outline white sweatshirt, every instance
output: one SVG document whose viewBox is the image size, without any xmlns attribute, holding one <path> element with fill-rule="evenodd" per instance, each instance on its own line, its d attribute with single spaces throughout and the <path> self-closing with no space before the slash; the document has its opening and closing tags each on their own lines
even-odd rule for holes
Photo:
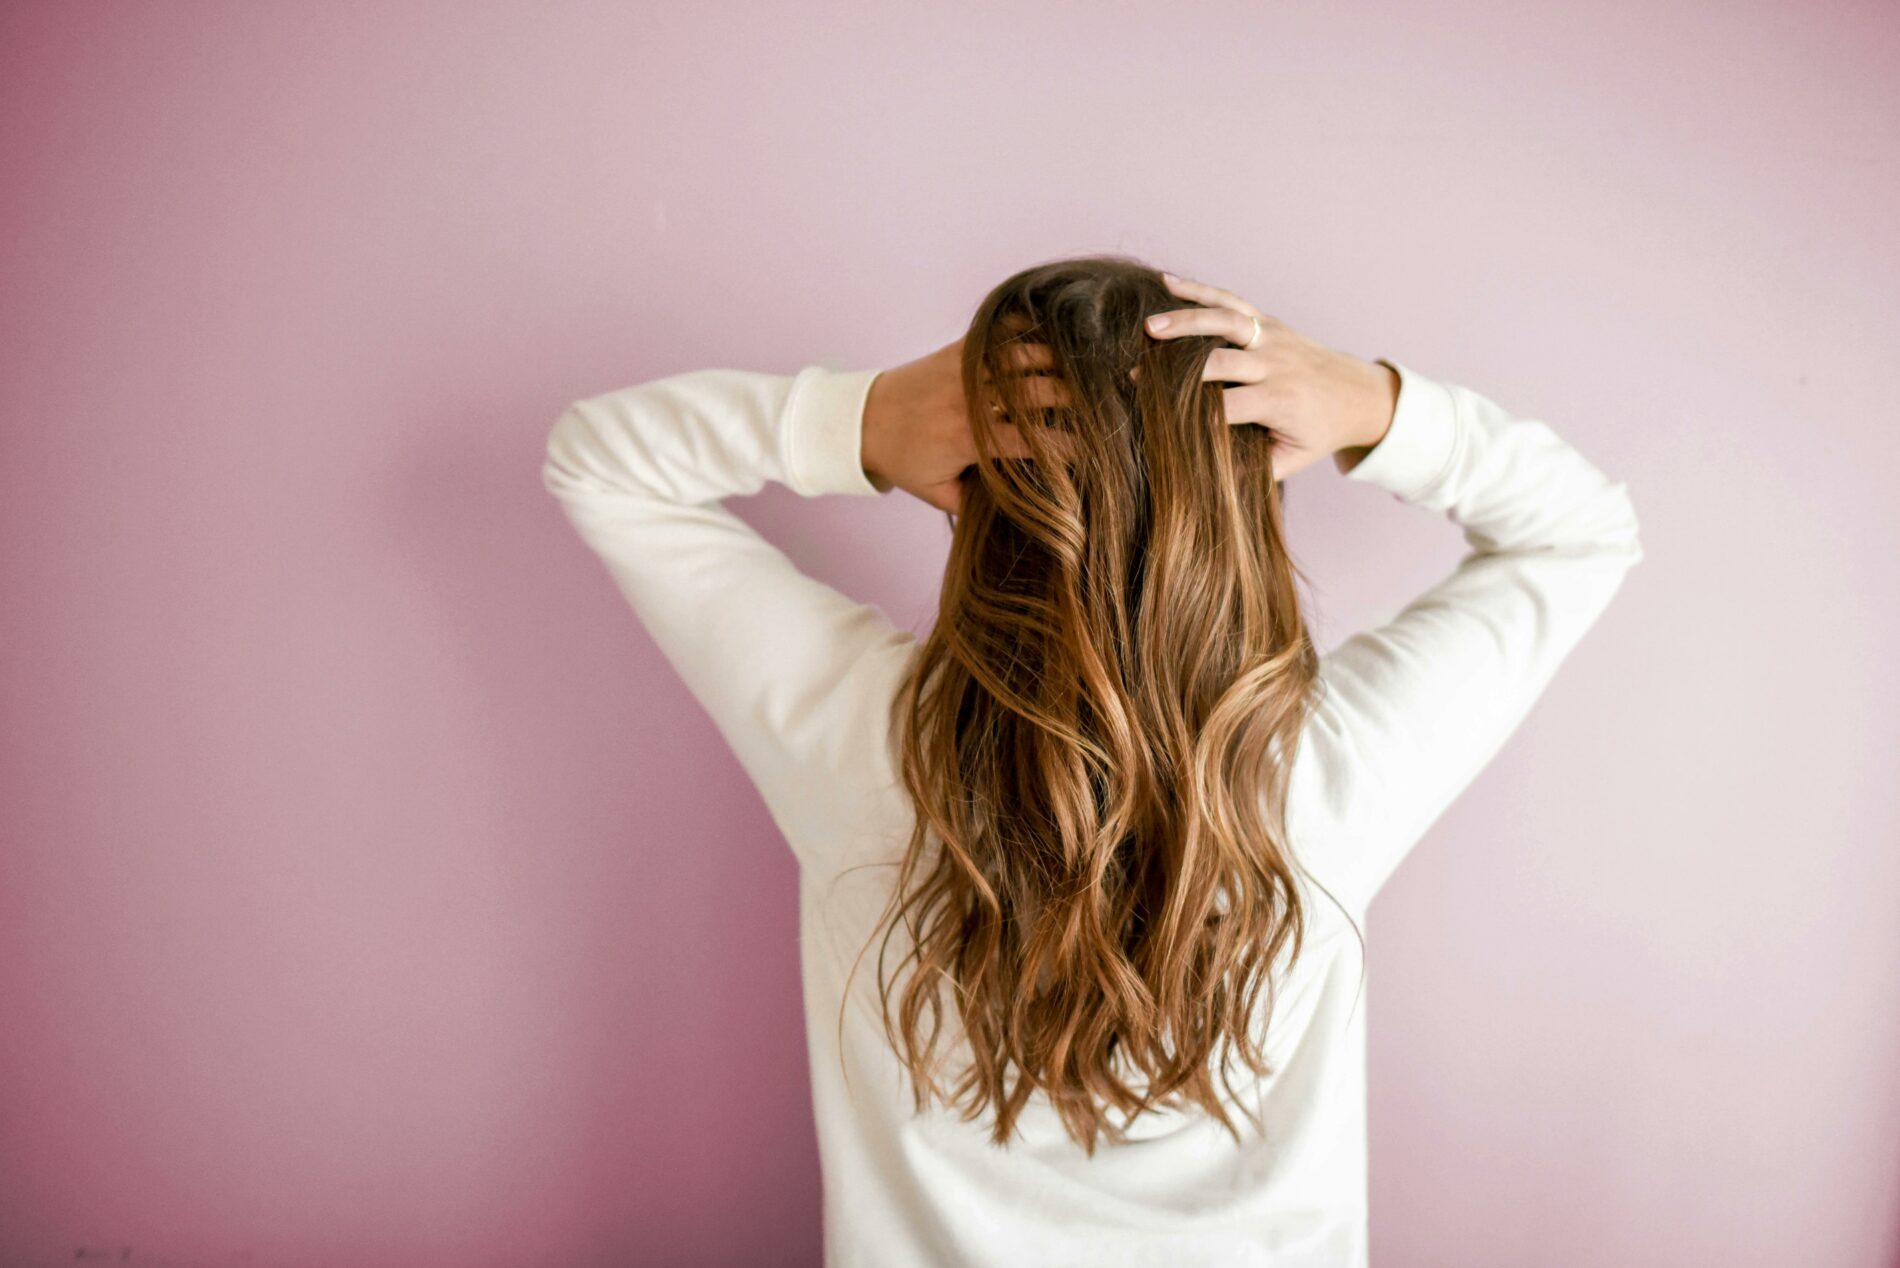
<svg viewBox="0 0 1900 1268">
<path fill-rule="evenodd" d="M 1269 1015 L 1269 1074 L 1246 1092 L 1266 1125 L 1239 1144 L 1207 1117 L 1180 1110 L 1137 1118 L 1130 1143 L 1083 1154 L 1042 1097 L 1032 1100 L 1008 1149 L 990 1145 L 985 1126 L 938 1108 L 919 1116 L 878 1019 L 874 951 L 859 968 L 839 1033 L 847 973 L 882 911 L 893 868 L 901 854 L 913 816 L 896 772 L 887 706 L 918 640 L 881 614 L 805 574 L 719 501 L 777 481 L 802 495 L 878 495 L 859 463 L 863 403 L 876 372 L 812 366 L 789 376 L 716 368 L 680 374 L 573 403 L 549 435 L 543 481 L 735 752 L 800 863 L 802 971 L 815 1116 L 822 1165 L 826 1264 L 854 1268 L 969 1265 L 1351 1268 L 1367 1258 L 1366 1086 L 1361 942 L 1335 905 L 1307 882 L 1308 942 Z M 1408 850 L 1497 751 L 1642 555 L 1630 496 L 1541 422 L 1514 417 L 1482 395 L 1391 363 L 1402 381 L 1390 432 L 1347 476 L 1459 524 L 1470 549 L 1455 569 L 1379 627 L 1355 634 L 1323 658 L 1322 688 L 1291 775 L 1287 821 L 1298 861 L 1363 926 L 1366 906 Z"/>
</svg>

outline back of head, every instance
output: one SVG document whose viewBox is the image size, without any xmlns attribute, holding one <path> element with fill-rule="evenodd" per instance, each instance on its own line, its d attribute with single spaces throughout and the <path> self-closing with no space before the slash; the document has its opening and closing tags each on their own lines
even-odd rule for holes
<svg viewBox="0 0 1900 1268">
<path fill-rule="evenodd" d="M 1319 665 L 1302 617 L 1264 429 L 1226 424 L 1220 385 L 1201 378 L 1214 336 L 1155 340 L 1143 330 L 1148 315 L 1183 307 L 1153 268 L 1122 256 L 1094 256 L 1040 264 L 1003 281 L 979 305 L 964 344 L 964 383 L 980 460 L 956 518 L 937 620 L 893 706 L 902 777 L 919 812 L 880 939 L 878 981 L 890 1040 L 910 1070 L 919 1106 L 940 1097 L 972 1117 L 994 1114 L 993 1139 L 1006 1142 L 1027 1099 L 1040 1089 L 1084 1147 L 1119 1134 L 1106 1109 L 1131 1117 L 1159 1105 L 1197 1104 L 1234 1129 L 1216 1091 L 1238 1065 L 1264 1073 L 1257 1026 L 1273 995 L 1268 967 L 1285 945 L 1296 955 L 1304 923 L 1283 823 L 1286 779 Z M 1035 410 L 1012 349 L 1044 344 L 1070 404 Z M 971 1061 L 952 1076 L 941 1070 L 947 1010 L 953 1010 Z M 1001 457 L 991 421 L 994 409 L 1019 426 L 1030 457 Z"/>
</svg>

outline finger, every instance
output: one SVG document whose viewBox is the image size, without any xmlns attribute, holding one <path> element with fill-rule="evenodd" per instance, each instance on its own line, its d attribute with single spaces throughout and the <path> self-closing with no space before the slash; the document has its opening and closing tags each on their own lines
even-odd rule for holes
<svg viewBox="0 0 1900 1268">
<path fill-rule="evenodd" d="M 1237 348 L 1215 348 L 1203 364 L 1201 381 L 1235 383 L 1250 386 L 1260 384 L 1268 378 L 1271 372 L 1270 364 L 1258 352 Z M 1140 369 L 1138 365 L 1129 369 L 1128 376 L 1138 381 Z"/>
<path fill-rule="evenodd" d="M 1222 307 L 1200 307 L 1179 309 L 1150 316 L 1145 324 L 1148 333 L 1155 338 L 1173 338 L 1189 335 L 1212 335 L 1228 339 L 1235 344 L 1243 346 L 1253 339 L 1254 319 L 1234 309 Z M 1268 330 L 1266 322 L 1261 319 L 1262 339 L 1266 337 Z"/>
<path fill-rule="evenodd" d="M 1001 458 L 1032 459 L 1038 457 L 1024 433 L 1025 429 L 1017 424 L 999 423 L 993 433 L 996 456 Z M 1073 433 L 1046 426 L 1036 426 L 1035 430 L 1043 441 L 1044 447 L 1062 461 L 1067 461 L 1074 456 L 1075 437 Z"/>
<path fill-rule="evenodd" d="M 1271 395 L 1267 388 L 1259 384 L 1225 389 L 1222 394 L 1222 406 L 1225 419 L 1231 425 L 1254 425 L 1269 426 L 1274 415 L 1271 405 Z"/>
<path fill-rule="evenodd" d="M 1067 408 L 1073 404 L 1073 398 L 1065 381 L 1053 376 L 1025 376 L 1017 386 L 1026 407 L 1041 409 Z"/>
<path fill-rule="evenodd" d="M 1203 381 L 1215 381 L 1251 384 L 1261 382 L 1268 374 L 1267 361 L 1257 350 L 1221 347 L 1211 351 L 1205 361 L 1202 374 Z"/>
<path fill-rule="evenodd" d="M 1055 376 L 1043 375 L 1012 376 L 1011 389 L 1020 401 L 1023 409 L 1048 409 L 1069 408 L 1073 403 L 1073 396 L 1065 381 Z M 996 405 L 996 389 L 992 386 L 987 394 L 991 399 L 991 405 Z"/>
<path fill-rule="evenodd" d="M 998 350 L 1000 361 L 1006 368 L 1020 370 L 1049 369 L 1054 367 L 1053 352 L 1047 344 L 1037 343 L 1021 343 L 1012 341 L 1001 345 Z"/>
<path fill-rule="evenodd" d="M 1232 308 L 1249 316 L 1263 315 L 1255 306 L 1232 292 L 1204 283 L 1163 274 L 1164 283 L 1173 294 L 1207 305 Z"/>
<path fill-rule="evenodd" d="M 1005 377 L 1021 385 L 1020 390 L 1031 394 L 1030 403 L 1045 408 L 1067 406 L 1070 401 L 1065 381 L 1056 372 L 1053 354 L 1047 345 L 1022 345 L 1004 352 L 1003 359 L 1009 370 Z M 987 387 L 993 387 L 995 380 L 985 366 L 979 380 Z"/>
</svg>

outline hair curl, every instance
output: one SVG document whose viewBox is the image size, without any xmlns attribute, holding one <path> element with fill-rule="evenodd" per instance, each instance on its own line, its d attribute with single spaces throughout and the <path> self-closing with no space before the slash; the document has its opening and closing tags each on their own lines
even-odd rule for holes
<svg viewBox="0 0 1900 1268">
<path fill-rule="evenodd" d="M 982 300 L 966 333 L 962 371 L 978 454 L 952 534 L 937 620 L 892 703 L 903 781 L 919 813 L 877 934 L 878 993 L 886 1035 L 909 1071 L 919 1110 L 940 1099 L 972 1119 L 994 1111 L 993 1141 L 1006 1145 L 1031 1094 L 1044 1092 L 1070 1135 L 1092 1154 L 1099 1138 L 1124 1139 L 1109 1110 L 1129 1120 L 1156 1107 L 1197 1104 L 1239 1137 L 1215 1080 L 1233 1097 L 1234 1061 L 1256 1074 L 1269 1073 L 1260 1038 L 1274 1000 L 1271 966 L 1284 948 L 1297 958 L 1306 926 L 1284 823 L 1287 779 L 1320 665 L 1302 615 L 1266 428 L 1226 424 L 1220 386 L 1201 379 L 1215 336 L 1153 340 L 1143 329 L 1148 315 L 1184 306 L 1153 268 L 1125 256 L 1101 255 L 1047 262 L 1009 277 Z M 1071 404 L 1038 412 L 1006 355 L 1014 341 L 1047 345 Z M 972 1060 L 947 1087 L 939 1069 L 949 1002 Z M 1020 426 L 1030 457 L 997 457 L 991 407 Z M 886 962 L 900 929 L 905 954 Z"/>
</svg>

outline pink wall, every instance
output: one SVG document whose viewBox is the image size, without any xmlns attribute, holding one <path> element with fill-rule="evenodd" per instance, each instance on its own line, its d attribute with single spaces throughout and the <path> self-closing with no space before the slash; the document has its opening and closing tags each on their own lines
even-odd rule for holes
<svg viewBox="0 0 1900 1268">
<path fill-rule="evenodd" d="M 0 12 L 0 320 L 4 320 L 0 680 L 0 1264 L 63 1265 L 132 1247 L 132 1264 L 359 1266 L 816 1263 L 819 1197 L 796 976 L 793 865 L 741 772 L 537 483 L 545 431 L 567 400 L 685 368 L 894 365 L 952 338 L 989 284 L 1033 260 L 1118 249 L 1234 287 L 1318 339 L 1403 361 L 1549 419 L 1634 490 L 1649 556 L 1521 733 L 1391 883 L 1371 923 L 1374 1262 L 1409 1265 L 1872 1268 L 1900 1261 L 1900 964 L 1895 552 L 1900 461 L 1900 22 L 1885 4 L 1515 4 L 1447 5 L 388 5 L 10 5 Z M 1317 469 L 1295 484 L 1296 530 L 1328 642 L 1408 596 L 1457 557 L 1455 535 Z M 923 626 L 947 541 L 941 518 L 915 501 L 812 505 L 776 490 L 746 509 L 811 569 Z"/>
</svg>

